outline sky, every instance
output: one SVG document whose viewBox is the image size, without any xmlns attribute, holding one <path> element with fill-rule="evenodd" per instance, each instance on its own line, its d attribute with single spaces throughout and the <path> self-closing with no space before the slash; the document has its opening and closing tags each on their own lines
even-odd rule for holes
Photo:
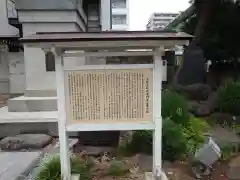
<svg viewBox="0 0 240 180">
<path fill-rule="evenodd" d="M 146 25 L 148 21 L 149 18 L 153 12 L 173 12 L 173 13 L 182 11 L 186 10 L 189 6 L 189 0 L 129 0 L 130 10 L 130 30 L 144 30 L 146 29 Z"/>
</svg>

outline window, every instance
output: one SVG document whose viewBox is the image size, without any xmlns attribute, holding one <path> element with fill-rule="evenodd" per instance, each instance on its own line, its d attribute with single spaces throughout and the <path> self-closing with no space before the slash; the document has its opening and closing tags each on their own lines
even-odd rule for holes
<svg viewBox="0 0 240 180">
<path fill-rule="evenodd" d="M 55 71 L 55 57 L 53 53 L 51 52 L 47 52 L 45 55 L 45 61 L 46 67 L 46 71 Z"/>
<path fill-rule="evenodd" d="M 126 8 L 126 0 L 112 0 L 112 8 L 115 8 L 113 9 L 118 8 Z"/>
<path fill-rule="evenodd" d="M 112 18 L 112 22 L 115 26 L 116 25 L 126 24 L 126 15 L 113 15 Z"/>
</svg>

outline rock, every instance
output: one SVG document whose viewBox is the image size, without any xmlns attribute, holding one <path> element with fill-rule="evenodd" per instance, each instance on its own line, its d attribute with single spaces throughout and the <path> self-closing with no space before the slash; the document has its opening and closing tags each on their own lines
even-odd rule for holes
<svg viewBox="0 0 240 180">
<path fill-rule="evenodd" d="M 205 84 L 198 83 L 196 84 L 184 86 L 180 85 L 176 85 L 175 84 L 174 89 L 181 94 L 183 94 L 187 99 L 191 100 L 202 101 L 207 99 L 211 93 L 211 87 L 209 85 Z"/>
<path fill-rule="evenodd" d="M 240 156 L 237 157 L 230 161 L 229 165 L 228 163 L 228 168 L 226 173 L 229 179 L 232 180 L 239 180 L 240 178 Z"/>
<path fill-rule="evenodd" d="M 3 150 L 13 150 L 30 149 L 40 149 L 44 147 L 50 143 L 52 139 L 52 137 L 48 135 L 44 134 L 21 134 L 19 135 L 8 137 L 5 138 L 0 141 L 0 148 Z"/>
<path fill-rule="evenodd" d="M 194 113 L 194 112 L 196 109 L 200 104 L 199 102 L 195 101 L 188 101 L 188 111 L 192 113 Z"/>
<path fill-rule="evenodd" d="M 196 117 L 205 117 L 210 115 L 211 113 L 211 109 L 209 105 L 207 104 L 201 104 L 194 108 L 192 112 Z"/>
<path fill-rule="evenodd" d="M 198 117 L 203 117 L 208 116 L 212 113 L 213 113 L 216 107 L 216 103 L 217 97 L 216 93 L 212 93 L 208 98 L 206 101 L 202 101 L 198 103 L 193 104 L 193 102 L 191 108 L 192 108 L 190 112 L 191 112 Z"/>
</svg>

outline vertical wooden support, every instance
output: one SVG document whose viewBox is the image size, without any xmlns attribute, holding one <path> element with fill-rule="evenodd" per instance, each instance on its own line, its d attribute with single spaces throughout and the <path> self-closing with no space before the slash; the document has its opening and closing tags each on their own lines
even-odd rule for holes
<svg viewBox="0 0 240 180">
<path fill-rule="evenodd" d="M 71 173 L 70 166 L 69 150 L 68 141 L 68 136 L 66 126 L 66 117 L 65 98 L 64 78 L 63 60 L 62 51 L 59 49 L 55 49 L 53 52 L 55 56 L 56 72 L 56 77 L 57 95 L 58 99 L 57 103 L 58 107 L 58 129 L 59 135 L 60 149 L 61 169 L 61 175 L 62 179 L 60 180 L 70 180 Z"/>
<path fill-rule="evenodd" d="M 153 177 L 157 178 L 155 177 L 161 178 L 162 172 L 162 123 L 161 108 L 161 104 L 162 78 L 162 56 L 164 48 L 162 47 L 163 48 L 159 48 L 155 49 L 153 59 L 154 59 L 153 84 L 153 94 L 154 92 L 153 99 L 154 100 L 153 107 L 153 116 L 155 125 L 155 129 L 153 132 Z"/>
</svg>

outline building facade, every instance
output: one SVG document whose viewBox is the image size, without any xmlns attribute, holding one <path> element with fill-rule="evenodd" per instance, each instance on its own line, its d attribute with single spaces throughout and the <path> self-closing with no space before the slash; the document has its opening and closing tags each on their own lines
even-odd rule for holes
<svg viewBox="0 0 240 180">
<path fill-rule="evenodd" d="M 77 32 L 81 31 L 86 32 L 93 32 L 117 30 L 128 30 L 129 20 L 129 0 L 40 0 L 23 0 L 19 1 L 11 0 L 1 0 L 0 3 L 0 59 L 0 93 L 20 94 L 26 92 L 25 88 L 30 90 L 41 89 L 54 89 L 54 80 L 55 76 L 54 71 L 48 68 L 42 60 L 45 55 L 41 50 L 30 48 L 22 48 L 16 47 L 16 42 L 18 45 L 18 39 L 21 37 L 38 32 L 56 32 L 73 31 Z M 87 60 L 89 64 L 94 63 L 94 60 Z M 34 63 L 31 61 L 34 54 L 35 59 Z"/>
<path fill-rule="evenodd" d="M 163 29 L 172 21 L 180 14 L 178 13 L 154 13 L 150 16 L 147 26 L 146 24 L 146 29 L 149 30 L 159 30 Z"/>
<path fill-rule="evenodd" d="M 129 0 L 111 0 L 111 10 L 112 8 L 111 15 L 111 20 L 112 30 L 128 30 L 129 28 Z"/>
</svg>

